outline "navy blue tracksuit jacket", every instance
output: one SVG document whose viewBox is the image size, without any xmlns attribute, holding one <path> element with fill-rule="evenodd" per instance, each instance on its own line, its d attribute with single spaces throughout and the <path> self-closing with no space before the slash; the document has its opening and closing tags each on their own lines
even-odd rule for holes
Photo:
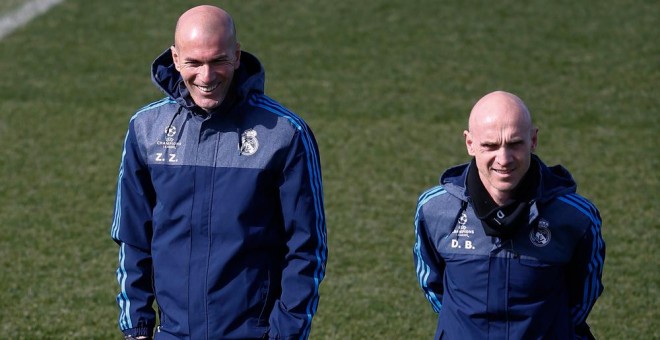
<svg viewBox="0 0 660 340">
<path fill-rule="evenodd" d="M 208 114 L 193 104 L 167 49 L 152 65 L 152 79 L 167 94 L 166 98 L 142 108 L 131 118 L 125 141 L 119 173 L 112 237 L 120 245 L 117 278 L 120 288 L 117 300 L 120 309 L 119 328 L 127 335 L 151 335 L 157 319 L 151 304 L 157 302 L 160 322 L 156 329 L 155 339 L 243 339 L 254 338 L 303 339 L 308 337 L 319 298 L 319 285 L 324 276 L 327 250 L 320 162 L 316 141 L 308 126 L 297 116 L 264 94 L 264 71 L 258 60 L 247 52 L 242 52 L 240 68 L 236 71 L 230 93 L 217 111 Z"/>
<path fill-rule="evenodd" d="M 587 338 L 591 335 L 585 320 L 603 289 L 601 279 L 606 247 L 601 235 L 601 219 L 595 206 L 587 200 L 575 193 L 576 185 L 569 173 L 561 165 L 549 168 L 534 154 L 531 161 L 537 163 L 540 174 L 540 185 L 531 206 L 528 226 L 521 228 L 509 239 L 487 236 L 474 211 L 465 186 L 469 166 L 465 164 L 448 170 L 441 176 L 440 185 L 426 191 L 419 198 L 415 220 L 415 232 L 416 240 L 413 252 L 419 283 L 432 307 L 439 315 L 435 339 L 564 339 Z"/>
</svg>

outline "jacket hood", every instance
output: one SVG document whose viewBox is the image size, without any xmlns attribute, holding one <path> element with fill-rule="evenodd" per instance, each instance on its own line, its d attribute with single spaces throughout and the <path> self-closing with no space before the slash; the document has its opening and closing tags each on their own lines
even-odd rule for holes
<svg viewBox="0 0 660 340">
<path fill-rule="evenodd" d="M 186 87 L 180 74 L 176 69 L 173 60 L 169 47 L 159 56 L 154 60 L 151 70 L 151 76 L 154 84 L 169 97 L 175 100 L 182 106 L 192 110 L 197 106 L 193 101 Z M 229 91 L 233 92 L 234 100 L 239 102 L 247 98 L 250 92 L 258 92 L 263 93 L 264 89 L 265 76 L 265 72 L 261 63 L 255 56 L 245 51 L 241 51 L 240 62 L 240 67 L 236 71 Z"/>
<path fill-rule="evenodd" d="M 549 167 L 542 162 L 538 156 L 532 154 L 532 162 L 537 162 L 540 175 L 540 184 L 535 195 L 534 201 L 545 202 L 561 195 L 576 192 L 577 185 L 568 170 L 560 165 Z M 467 163 L 450 168 L 443 173 L 440 178 L 440 184 L 451 194 L 464 201 L 468 200 L 466 185 L 469 163 Z"/>
</svg>

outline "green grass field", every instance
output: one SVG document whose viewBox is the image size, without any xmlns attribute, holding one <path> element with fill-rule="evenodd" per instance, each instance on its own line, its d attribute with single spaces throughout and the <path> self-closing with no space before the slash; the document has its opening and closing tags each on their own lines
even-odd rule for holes
<svg viewBox="0 0 660 340">
<path fill-rule="evenodd" d="M 435 184 L 442 169 L 468 160 L 462 137 L 471 105 L 482 95 L 498 88 L 514 92 L 526 101 L 540 129 L 538 154 L 549 164 L 562 163 L 574 173 L 580 193 L 590 198 L 601 210 L 607 253 L 604 277 L 605 291 L 588 320 L 598 339 L 660 339 L 659 302 L 659 165 L 660 4 L 656 1 L 449 1 L 417 0 L 313 1 L 309 0 L 255 1 L 217 1 L 234 15 L 243 49 L 256 54 L 266 66 L 268 93 L 305 118 L 315 132 L 322 156 L 330 259 L 310 339 L 431 339 L 437 319 L 418 286 L 412 262 L 413 218 L 418 193 Z M 116 179 L 126 125 L 136 109 L 163 96 L 150 83 L 149 66 L 153 58 L 171 44 L 174 23 L 179 14 L 197 1 L 66 0 L 0 42 L 0 339 L 118 339 L 115 272 L 117 247 L 109 237 Z"/>
</svg>

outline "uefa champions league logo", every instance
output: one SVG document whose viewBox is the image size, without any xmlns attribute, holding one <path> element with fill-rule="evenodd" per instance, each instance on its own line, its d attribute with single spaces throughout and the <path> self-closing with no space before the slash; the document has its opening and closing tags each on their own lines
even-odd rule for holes
<svg viewBox="0 0 660 340">
<path fill-rule="evenodd" d="M 175 127 L 171 125 L 167 127 L 165 132 L 167 137 L 173 137 L 176 133 L 176 127 Z"/>
</svg>

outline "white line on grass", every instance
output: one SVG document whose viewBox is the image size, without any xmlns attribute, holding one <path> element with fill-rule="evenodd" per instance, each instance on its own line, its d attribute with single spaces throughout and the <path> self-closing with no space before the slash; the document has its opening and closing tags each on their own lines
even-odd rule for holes
<svg viewBox="0 0 660 340">
<path fill-rule="evenodd" d="M 64 0 L 33 0 L 26 3 L 19 8 L 0 17 L 0 40 L 1 40 L 13 31 L 29 22 L 33 18 L 46 12 L 53 6 L 63 1 Z"/>
</svg>

